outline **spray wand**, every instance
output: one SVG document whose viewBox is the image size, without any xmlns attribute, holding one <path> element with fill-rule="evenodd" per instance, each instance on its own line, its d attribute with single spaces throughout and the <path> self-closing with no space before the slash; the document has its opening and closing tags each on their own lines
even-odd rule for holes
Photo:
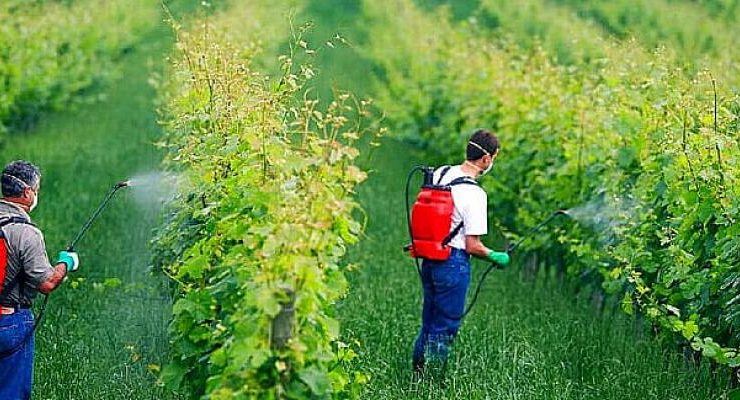
<svg viewBox="0 0 740 400">
<path fill-rule="evenodd" d="M 130 181 L 122 181 L 115 184 L 108 194 L 95 211 L 91 216 L 86 222 L 76 236 L 68 246 L 65 251 L 73 251 L 76 245 L 87 232 L 89 230 L 93 223 L 107 206 L 113 197 L 117 192 L 119 190 L 130 185 Z"/>
<path fill-rule="evenodd" d="M 557 217 L 562 215 L 565 216 L 570 216 L 568 210 L 561 210 L 554 211 L 550 216 L 534 227 L 530 229 L 527 233 L 516 242 L 507 247 L 507 253 L 511 254 L 523 243 L 529 239 L 530 239 L 543 228 L 551 222 Z"/>
</svg>

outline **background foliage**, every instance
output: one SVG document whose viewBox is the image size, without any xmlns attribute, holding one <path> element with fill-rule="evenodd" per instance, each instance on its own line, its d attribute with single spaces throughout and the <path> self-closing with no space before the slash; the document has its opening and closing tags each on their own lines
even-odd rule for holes
<svg viewBox="0 0 740 400">
<path fill-rule="evenodd" d="M 156 8 L 148 6 L 150 2 L 143 0 L 79 0 L 66 2 L 46 1 L 8 0 L 0 3 L 0 59 L 0 131 L 6 131 L 8 126 L 23 127 L 36 120 L 43 110 L 61 110 L 86 89 L 109 78 L 114 71 L 114 61 L 137 41 L 141 35 L 151 27 L 159 14 Z"/>
</svg>

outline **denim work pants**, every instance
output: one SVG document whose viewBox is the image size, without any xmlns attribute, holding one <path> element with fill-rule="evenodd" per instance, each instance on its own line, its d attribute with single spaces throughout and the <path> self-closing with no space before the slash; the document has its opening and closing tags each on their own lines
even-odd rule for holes
<svg viewBox="0 0 740 400">
<path fill-rule="evenodd" d="M 33 336 L 26 338 L 32 330 L 34 325 L 34 318 L 30 309 L 18 309 L 14 314 L 6 315 L 0 315 L 0 354 L 13 349 L 25 340 L 24 344 L 14 353 L 0 360 L 0 400 L 30 400 L 32 386 L 33 368 L 34 340 Z"/>
<path fill-rule="evenodd" d="M 450 258 L 445 261 L 436 261 L 424 260 L 422 264 L 423 305 L 422 316 L 422 325 L 414 346 L 413 357 L 414 365 L 422 365 L 425 360 L 445 362 L 449 352 L 449 347 L 457 333 L 462 322 L 460 318 L 464 311 L 467 291 L 470 283 L 470 257 L 465 251 L 453 248 Z"/>
</svg>

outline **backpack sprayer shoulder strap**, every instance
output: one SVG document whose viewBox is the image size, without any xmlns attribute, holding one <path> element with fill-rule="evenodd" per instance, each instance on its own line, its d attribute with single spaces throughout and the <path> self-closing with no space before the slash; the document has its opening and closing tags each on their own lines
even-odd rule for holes
<svg viewBox="0 0 740 400">
<path fill-rule="evenodd" d="M 0 229 L 3 228 L 8 225 L 13 223 L 20 224 L 35 226 L 32 222 L 25 218 L 20 216 L 12 216 L 14 217 L 3 218 L 5 219 L 0 219 Z"/>
<path fill-rule="evenodd" d="M 451 181 L 447 186 L 454 186 L 466 184 L 477 186 L 479 186 L 478 182 L 471 178 L 466 176 L 462 177 L 459 177 Z M 443 247 L 448 245 L 451 240 L 460 232 L 464 225 L 462 220 L 445 238 L 442 243 Z M 447 170 L 444 170 L 443 173 L 447 172 Z M 449 166 L 446 168 L 449 169 Z"/>
<path fill-rule="evenodd" d="M 442 180 L 447 173 L 451 168 L 451 166 L 449 165 L 445 165 L 447 166 L 440 167 L 440 175 L 438 179 L 436 184 L 439 185 L 440 185 Z"/>
</svg>

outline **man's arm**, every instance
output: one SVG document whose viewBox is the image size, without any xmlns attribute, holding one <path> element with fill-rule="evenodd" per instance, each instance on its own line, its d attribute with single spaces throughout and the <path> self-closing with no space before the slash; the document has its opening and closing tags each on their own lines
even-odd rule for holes
<svg viewBox="0 0 740 400">
<path fill-rule="evenodd" d="M 48 294 L 58 287 L 63 281 L 67 273 L 67 267 L 65 263 L 58 263 L 54 268 L 51 277 L 47 280 L 41 283 L 38 287 L 38 291 L 44 294 Z"/>
<path fill-rule="evenodd" d="M 481 258 L 486 258 L 491 250 L 486 247 L 481 240 L 481 236 L 488 234 L 487 211 L 487 194 L 480 188 L 469 188 L 466 192 L 467 196 L 461 204 L 461 214 L 465 229 L 465 247 L 468 254 Z"/>
<path fill-rule="evenodd" d="M 501 266 L 505 266 L 509 264 L 510 261 L 510 257 L 508 253 L 504 252 L 495 251 L 486 247 L 481 241 L 479 236 L 466 236 L 466 253 L 491 261 Z"/>
<path fill-rule="evenodd" d="M 484 245 L 481 240 L 481 236 L 471 235 L 466 235 L 465 240 L 466 252 L 471 255 L 481 258 L 487 259 L 489 254 L 492 251 Z"/>
<path fill-rule="evenodd" d="M 45 242 L 42 234 L 37 228 L 29 226 L 24 226 L 21 238 L 21 260 L 24 271 L 28 279 L 27 284 L 42 293 L 47 294 L 54 290 L 60 285 L 67 273 L 67 267 L 65 263 L 56 263 L 54 267 L 50 264 L 46 249 Z"/>
</svg>

